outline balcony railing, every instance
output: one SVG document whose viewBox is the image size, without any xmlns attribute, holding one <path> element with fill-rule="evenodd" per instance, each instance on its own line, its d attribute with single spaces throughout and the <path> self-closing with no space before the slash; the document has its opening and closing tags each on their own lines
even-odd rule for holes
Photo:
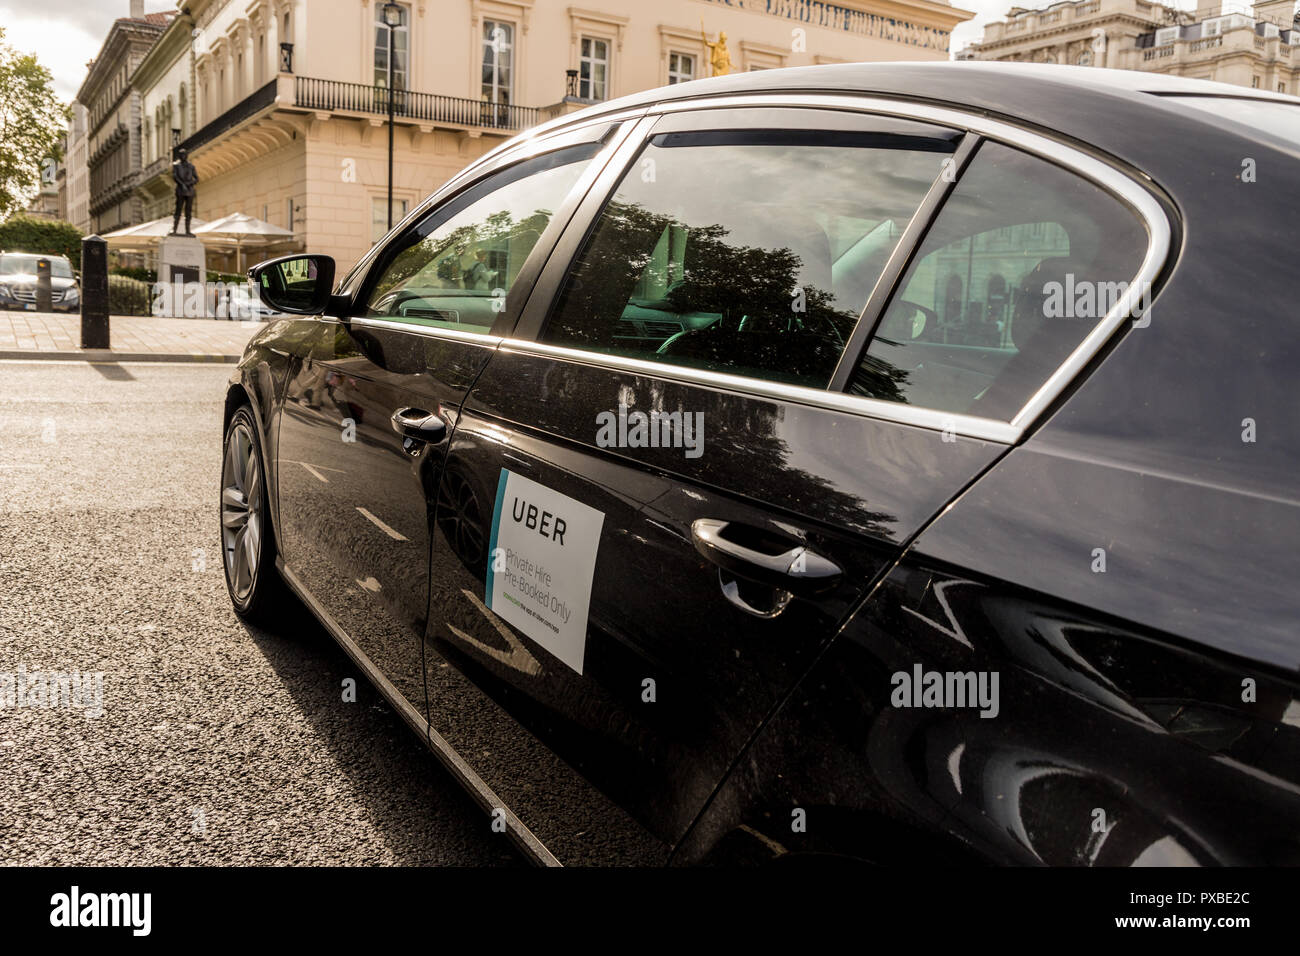
<svg viewBox="0 0 1300 956">
<path fill-rule="evenodd" d="M 242 100 L 233 107 L 221 114 L 178 145 L 190 152 L 259 112 L 275 102 L 277 85 L 274 79 Z"/>
<path fill-rule="evenodd" d="M 540 110 L 536 108 L 412 91 L 394 90 L 391 94 L 394 115 L 401 118 L 516 131 L 525 129 L 540 122 Z M 312 110 L 347 111 L 388 115 L 390 91 L 383 87 L 299 76 L 295 78 L 295 105 Z"/>
<path fill-rule="evenodd" d="M 397 90 L 392 93 L 394 115 L 405 119 L 516 131 L 526 129 L 541 122 L 541 109 L 426 93 Z M 298 76 L 284 78 L 294 81 L 294 106 L 318 111 L 346 111 L 388 115 L 388 90 L 384 87 Z M 204 126 L 178 145 L 191 152 L 262 111 L 284 101 L 277 98 L 278 81 L 274 79 Z"/>
</svg>

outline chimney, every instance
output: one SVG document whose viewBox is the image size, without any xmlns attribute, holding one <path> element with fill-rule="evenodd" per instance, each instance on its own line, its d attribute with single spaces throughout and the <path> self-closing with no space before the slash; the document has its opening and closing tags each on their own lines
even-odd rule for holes
<svg viewBox="0 0 1300 956">
<path fill-rule="evenodd" d="M 144 19 L 144 0 L 130 0 L 130 17 L 133 19 Z"/>
</svg>

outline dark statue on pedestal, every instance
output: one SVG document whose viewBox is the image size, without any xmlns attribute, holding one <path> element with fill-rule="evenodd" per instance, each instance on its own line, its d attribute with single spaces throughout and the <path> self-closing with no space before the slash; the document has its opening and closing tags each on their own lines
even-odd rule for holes
<svg viewBox="0 0 1300 956">
<path fill-rule="evenodd" d="M 192 236 L 191 227 L 192 212 L 198 178 L 196 169 L 188 160 L 188 152 L 184 149 L 179 149 L 170 169 L 175 186 L 175 206 L 173 226 L 170 235 L 177 235 L 179 223 L 183 208 L 185 220 L 184 236 Z"/>
</svg>

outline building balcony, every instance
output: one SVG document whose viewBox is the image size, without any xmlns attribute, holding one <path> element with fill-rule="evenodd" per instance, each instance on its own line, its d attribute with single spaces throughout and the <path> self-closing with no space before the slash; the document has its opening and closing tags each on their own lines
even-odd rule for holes
<svg viewBox="0 0 1300 956">
<path fill-rule="evenodd" d="M 392 90 L 391 105 L 395 117 L 427 123 L 446 124 L 458 127 L 475 127 L 517 132 L 537 124 L 542 116 L 538 108 L 404 90 Z M 388 115 L 390 104 L 390 91 L 383 87 L 298 76 L 294 78 L 294 104 L 305 109 Z"/>
<path fill-rule="evenodd" d="M 387 116 L 389 112 L 389 91 L 384 87 L 286 74 L 280 75 L 215 118 L 178 145 L 191 153 L 259 114 L 274 108 L 287 108 L 315 112 Z M 542 122 L 542 111 L 538 108 L 397 89 L 392 94 L 392 109 L 395 119 L 415 123 L 446 126 L 457 129 L 490 129 L 512 134 Z"/>
</svg>

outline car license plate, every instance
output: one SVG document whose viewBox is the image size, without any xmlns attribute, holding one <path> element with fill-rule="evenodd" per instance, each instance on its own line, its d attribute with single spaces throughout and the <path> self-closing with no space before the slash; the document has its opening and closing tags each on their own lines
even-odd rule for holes
<svg viewBox="0 0 1300 956">
<path fill-rule="evenodd" d="M 35 303 L 25 303 L 23 307 L 27 310 L 36 310 L 37 306 Z"/>
</svg>

